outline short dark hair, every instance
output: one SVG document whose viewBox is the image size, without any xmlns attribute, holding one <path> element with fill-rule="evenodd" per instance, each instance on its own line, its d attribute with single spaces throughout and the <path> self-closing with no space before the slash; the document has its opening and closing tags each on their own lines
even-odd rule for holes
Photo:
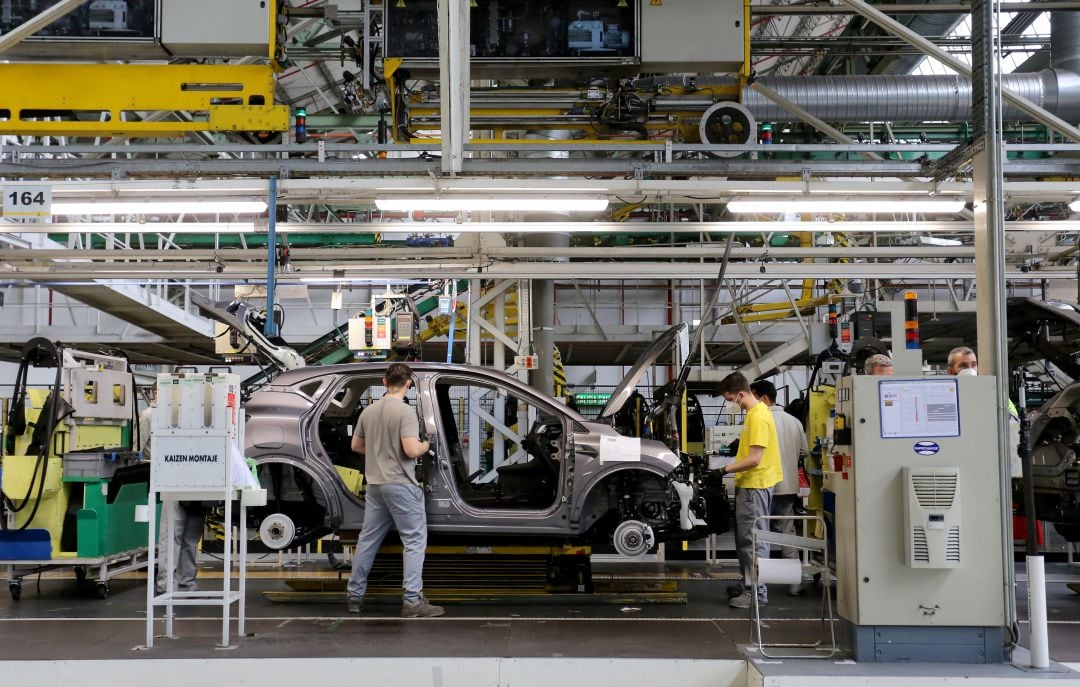
<svg viewBox="0 0 1080 687">
<path fill-rule="evenodd" d="M 750 383 L 750 389 L 753 394 L 758 397 L 767 397 L 770 401 L 775 403 L 777 396 L 777 390 L 775 386 L 772 382 L 765 380 L 761 380 Z"/>
<path fill-rule="evenodd" d="M 746 377 L 740 372 L 735 372 L 731 373 L 721 380 L 718 386 L 718 390 L 721 395 L 729 393 L 734 394 L 742 392 L 751 392 L 750 386 Z"/>
<path fill-rule="evenodd" d="M 392 363 L 387 369 L 384 375 L 384 379 L 388 388 L 399 388 L 405 385 L 408 380 L 412 378 L 413 372 L 411 368 L 405 363 Z"/>
</svg>

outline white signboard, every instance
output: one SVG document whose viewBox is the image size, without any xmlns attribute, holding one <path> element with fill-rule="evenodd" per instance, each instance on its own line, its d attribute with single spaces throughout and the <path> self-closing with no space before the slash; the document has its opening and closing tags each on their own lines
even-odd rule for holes
<svg viewBox="0 0 1080 687">
<path fill-rule="evenodd" d="M 47 221 L 51 218 L 51 186 L 42 184 L 5 183 L 2 188 L 3 200 L 3 217 L 7 219 Z"/>
<path fill-rule="evenodd" d="M 921 380 L 879 381 L 879 392 L 881 431 L 882 438 L 917 438 L 956 437 L 960 436 L 958 387 L 955 379 L 931 379 Z"/>
<path fill-rule="evenodd" d="M 159 430 L 154 433 L 151 446 L 152 465 L 151 478 L 154 491 L 195 490 L 223 490 L 226 485 L 230 437 L 203 432 L 198 434 L 182 430 Z"/>
</svg>

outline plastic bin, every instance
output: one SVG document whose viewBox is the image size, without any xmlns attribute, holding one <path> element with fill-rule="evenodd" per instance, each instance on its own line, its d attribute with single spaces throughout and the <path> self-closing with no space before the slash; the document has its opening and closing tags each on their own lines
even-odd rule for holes
<svg viewBox="0 0 1080 687">
<path fill-rule="evenodd" d="M 69 452 L 63 455 L 63 479 L 68 482 L 83 481 L 94 481 L 104 479 L 111 479 L 117 470 L 139 463 L 141 459 L 141 452 L 121 450 L 108 450 L 106 451 L 76 452 Z"/>
<path fill-rule="evenodd" d="M 47 560 L 51 558 L 52 551 L 49 531 L 42 529 L 28 529 L 26 530 L 0 530 L 0 561 L 9 560 Z"/>
</svg>

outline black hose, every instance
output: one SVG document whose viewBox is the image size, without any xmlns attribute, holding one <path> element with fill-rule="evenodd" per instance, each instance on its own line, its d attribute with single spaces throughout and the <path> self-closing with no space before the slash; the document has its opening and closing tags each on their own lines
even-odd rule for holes
<svg viewBox="0 0 1080 687">
<path fill-rule="evenodd" d="M 35 337 L 24 346 L 9 415 L 16 412 L 15 403 L 22 409 L 22 431 L 25 431 L 25 401 L 27 394 L 27 373 L 30 366 L 36 366 L 44 360 L 51 359 L 55 363 L 56 373 L 53 385 L 38 418 L 38 426 L 44 427 L 35 465 L 26 494 L 19 505 L 5 495 L 4 500 L 7 509 L 14 513 L 22 512 L 33 500 L 33 506 L 27 519 L 16 529 L 19 531 L 27 529 L 37 514 L 44 491 L 48 468 L 48 456 L 55 430 L 62 418 L 58 417 L 57 412 L 61 401 L 60 392 L 62 380 L 62 355 L 60 346 L 42 337 Z M 15 434 L 11 435 L 8 440 L 13 452 Z M 36 498 L 31 499 L 36 483 L 37 489 Z M 42 358 L 41 353 L 48 355 Z"/>
</svg>

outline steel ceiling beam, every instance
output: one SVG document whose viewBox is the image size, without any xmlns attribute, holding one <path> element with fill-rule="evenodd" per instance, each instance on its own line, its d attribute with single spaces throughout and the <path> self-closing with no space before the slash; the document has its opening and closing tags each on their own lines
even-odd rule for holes
<svg viewBox="0 0 1080 687">
<path fill-rule="evenodd" d="M 478 176 L 511 176 L 523 178 L 567 176 L 581 177 L 604 175 L 637 178 L 676 176 L 766 177 L 773 176 L 900 177 L 906 178 L 924 176 L 924 169 L 919 162 L 848 160 L 757 160 L 715 159 L 654 162 L 643 159 L 612 158 L 606 159 L 470 159 L 463 160 L 462 174 Z M 0 176 L 32 176 L 46 178 L 79 176 L 89 178 L 136 177 L 170 177 L 241 176 L 268 177 L 272 175 L 325 177 L 344 176 L 366 176 L 382 178 L 406 175 L 429 177 L 441 175 L 440 162 L 423 159 L 379 159 L 353 160 L 305 158 L 288 159 L 196 160 L 136 159 L 116 159 L 103 166 L 100 160 L 48 159 L 21 160 L 16 163 L 0 162 Z M 1043 160 L 1013 160 L 1006 163 L 1005 174 L 1015 176 L 1080 176 L 1080 162 L 1059 158 Z M 1058 131 L 1075 128 L 1062 122 L 1052 127 Z"/>
<path fill-rule="evenodd" d="M 751 15 L 843 15 L 856 13 L 853 9 L 834 4 L 791 4 L 750 5 Z M 949 3 L 908 4 L 904 3 L 879 5 L 880 9 L 888 15 L 898 15 L 940 13 L 970 13 L 972 5 L 966 2 Z M 1001 13 L 1030 11 L 1037 6 L 1038 11 L 1080 11 L 1080 3 L 1075 0 L 1048 0 L 1034 5 L 1026 2 L 1003 2 L 999 5 Z"/>
<path fill-rule="evenodd" d="M 346 262 L 326 264 L 320 269 L 297 264 L 291 273 L 279 275 L 281 284 L 335 284 L 352 280 L 385 279 L 430 279 L 434 273 L 441 278 L 592 279 L 625 280 L 629 275 L 636 279 L 711 279 L 715 278 L 716 262 L 635 262 L 630 274 L 626 262 L 606 261 L 545 262 L 541 263 L 488 260 L 447 261 L 428 260 L 381 262 Z M 867 263 L 754 262 L 732 263 L 729 267 L 730 278 L 753 280 L 786 279 L 790 280 L 875 278 L 908 282 L 915 281 L 975 278 L 974 263 L 940 262 Z M 37 266 L 0 269 L 0 282 L 29 281 L 60 283 L 96 280 L 150 280 L 162 278 L 161 264 L 113 263 L 87 265 L 66 263 L 50 267 Z M 208 264 L 170 265 L 169 279 L 220 283 L 265 282 L 265 269 L 262 265 L 240 266 Z M 1006 279 L 1036 282 L 1043 280 L 1076 279 L 1075 266 L 1034 268 L 1014 267 L 1008 270 Z"/>
</svg>

